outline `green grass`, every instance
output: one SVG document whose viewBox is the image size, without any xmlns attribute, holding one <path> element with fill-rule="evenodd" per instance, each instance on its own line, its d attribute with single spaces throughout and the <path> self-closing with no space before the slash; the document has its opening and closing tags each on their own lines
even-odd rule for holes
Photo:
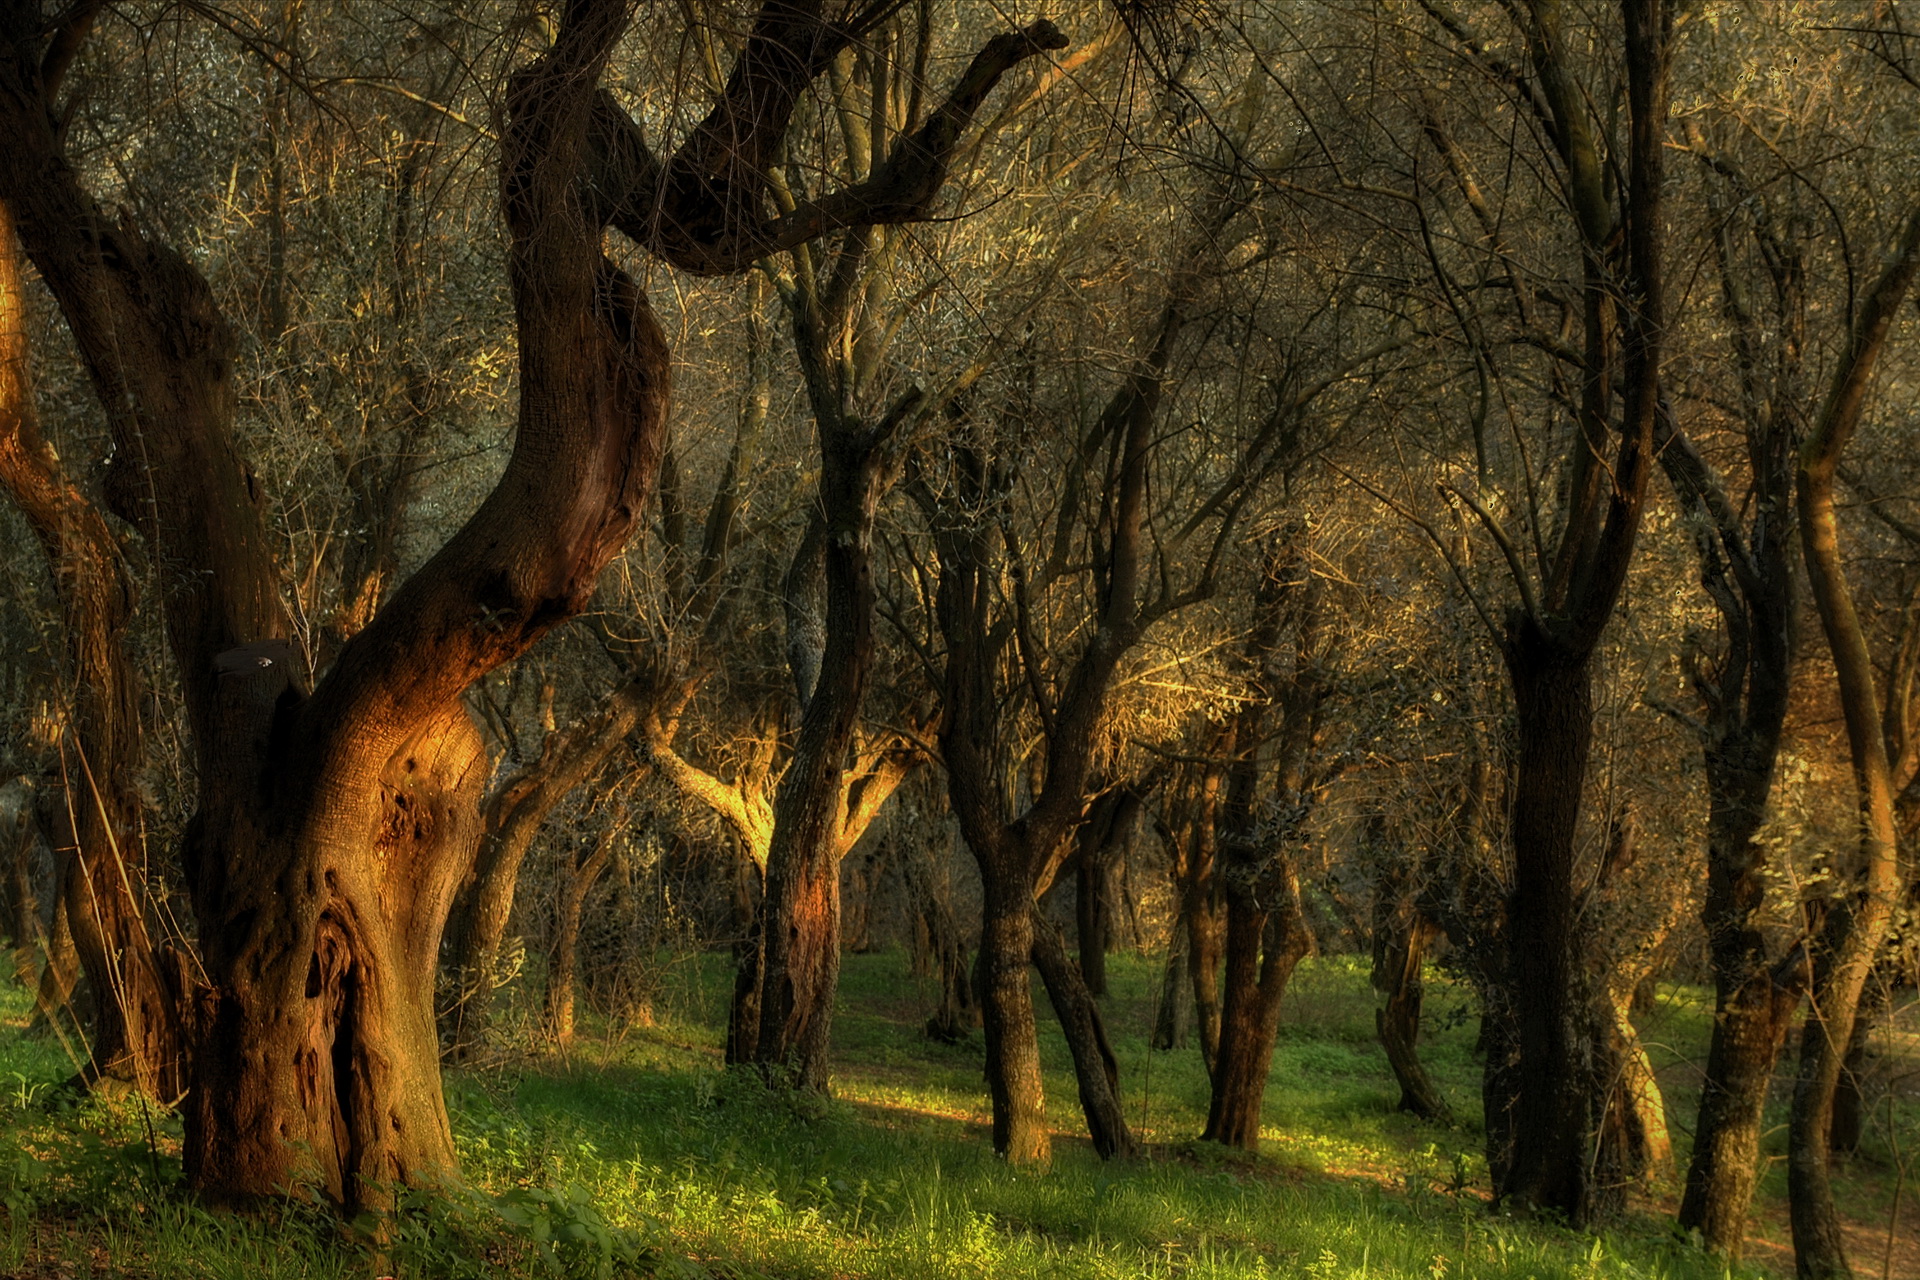
<svg viewBox="0 0 1920 1280">
<path fill-rule="evenodd" d="M 293 1203 L 261 1220 L 210 1213 L 179 1193 L 175 1122 L 121 1102 L 48 1105 L 69 1066 L 57 1046 L 23 1039 L 24 1001 L 8 993 L 0 1039 L 0 1275 L 172 1277 L 607 1275 L 838 1277 L 1291 1277 L 1357 1280 L 1644 1278 L 1718 1280 L 1761 1273 L 1724 1267 L 1671 1237 L 1654 1204 L 1599 1238 L 1493 1214 L 1486 1208 L 1476 1100 L 1479 1080 L 1465 998 L 1441 980 L 1430 991 L 1427 1060 L 1461 1123 L 1437 1129 L 1393 1112 L 1397 1092 L 1374 1040 L 1366 974 L 1349 958 L 1308 961 L 1296 977 L 1269 1087 L 1261 1158 L 1248 1160 L 1192 1141 L 1205 1115 L 1206 1083 L 1196 1050 L 1149 1054 L 1145 1039 L 1160 974 L 1151 963 L 1115 957 L 1107 1009 L 1131 1120 L 1150 1144 L 1145 1159 L 1103 1166 L 1082 1138 L 1067 1054 L 1055 1027 L 1042 1024 L 1049 1115 L 1059 1134 L 1050 1170 L 1011 1170 L 990 1154 L 980 1045 L 939 1046 L 918 1034 L 935 993 L 909 977 L 901 955 L 848 956 L 836 1032 L 835 1099 L 795 1103 L 718 1068 L 726 973 L 721 957 L 678 963 L 656 1027 L 587 1037 L 569 1055 L 448 1077 L 450 1103 L 469 1191 L 412 1199 L 381 1251 L 312 1208 Z M 1676 1062 L 1699 1049 L 1705 1024 L 1678 999 L 1655 1031 Z"/>
</svg>

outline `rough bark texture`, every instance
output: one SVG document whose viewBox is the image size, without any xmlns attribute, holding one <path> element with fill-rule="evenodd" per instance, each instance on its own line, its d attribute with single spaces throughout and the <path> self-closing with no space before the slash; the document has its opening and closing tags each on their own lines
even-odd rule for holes
<svg viewBox="0 0 1920 1280">
<path fill-rule="evenodd" d="M 1209 1112 L 1203 1139 L 1250 1151 L 1258 1150 L 1264 1096 L 1285 988 L 1298 961 L 1310 950 L 1303 919 L 1290 900 L 1270 912 L 1262 908 L 1250 895 L 1229 897 L 1220 1048 L 1212 1076 Z M 1275 886 L 1284 895 L 1297 894 L 1297 882 Z"/>
<path fill-rule="evenodd" d="M 1862 303 L 1824 406 L 1801 452 L 1797 494 L 1802 540 L 1811 589 L 1833 659 L 1857 789 L 1859 886 L 1832 906 L 1819 942 L 1789 1132 L 1789 1187 L 1797 1273 L 1808 1279 L 1851 1275 L 1831 1187 L 1830 1144 L 1834 1098 L 1851 1038 L 1861 992 L 1893 917 L 1901 893 L 1892 776 L 1873 659 L 1842 563 L 1834 504 L 1835 473 L 1858 422 L 1872 372 L 1896 313 L 1920 268 L 1920 208 L 1909 215 L 1887 265 Z"/>
<path fill-rule="evenodd" d="M 1033 905 L 1031 892 L 1018 873 L 993 876 L 984 902 L 980 951 L 982 1021 L 986 1051 L 986 1073 L 992 1102 L 994 1150 L 1014 1165 L 1043 1165 L 1051 1159 L 1051 1133 L 1045 1118 L 1044 1091 L 1028 967 L 1033 950 Z"/>
<path fill-rule="evenodd" d="M 0 200 L 0 480 L 42 545 L 62 616 L 67 717 L 58 752 L 65 796 L 53 826 L 72 941 L 89 989 L 88 1080 L 130 1086 L 167 1101 L 178 1097 L 184 1086 L 184 1045 L 177 1010 L 177 974 L 148 931 L 142 805 L 133 784 L 142 763 L 139 684 L 123 643 L 135 596 L 116 541 L 101 514 L 80 490 L 40 431 L 29 369 L 20 255 L 7 203 Z"/>
<path fill-rule="evenodd" d="M 1377 995 L 1376 1030 L 1401 1092 L 1397 1109 L 1444 1125 L 1452 1122 L 1451 1110 L 1426 1072 L 1418 1054 L 1423 988 L 1423 971 L 1426 949 L 1441 931 L 1417 913 L 1410 899 L 1384 883 L 1376 888 L 1373 952 L 1372 984 Z"/>
<path fill-rule="evenodd" d="M 1504 1200 L 1559 1212 L 1583 1225 L 1617 1206 L 1624 1183 L 1607 1136 L 1612 1028 L 1603 993 L 1591 990 L 1577 958 L 1584 954 L 1575 852 L 1592 730 L 1592 658 L 1626 581 L 1645 501 L 1659 399 L 1663 300 L 1661 242 L 1670 19 L 1661 0 L 1622 0 L 1628 136 L 1612 157 L 1615 172 L 1625 170 L 1617 207 L 1604 176 L 1600 128 L 1568 64 L 1559 6 L 1535 3 L 1523 24 L 1530 63 L 1550 118 L 1569 203 L 1585 249 L 1583 378 L 1571 448 L 1564 460 L 1567 508 L 1538 577 L 1515 556 L 1508 557 L 1522 601 L 1508 616 L 1503 649 L 1517 713 L 1512 828 L 1514 874 L 1508 905 L 1506 1000 L 1513 1011 L 1512 1108 L 1497 1122 L 1498 1100 L 1489 1096 L 1490 1165 L 1497 1166 L 1496 1193 Z M 1511 1138 L 1510 1159 L 1493 1149 L 1496 1130 Z M 1613 389 L 1617 378 L 1624 391 L 1616 420 Z M 1489 1056 L 1489 1074 L 1508 1070 Z"/>
<path fill-rule="evenodd" d="M 1081 1104 L 1095 1150 L 1104 1159 L 1135 1156 L 1138 1148 L 1125 1121 L 1119 1089 L 1119 1064 L 1107 1037 L 1094 997 L 1078 966 L 1070 960 L 1059 930 L 1035 908 L 1033 927 L 1034 941 L 1033 960 L 1041 975 L 1073 1057 Z"/>
<path fill-rule="evenodd" d="M 1577 935 L 1578 909 L 1575 843 L 1591 737 L 1590 653 L 1568 657 L 1537 629 L 1527 628 L 1516 637 L 1508 652 L 1518 714 L 1513 839 L 1516 852 L 1509 930 L 1516 1040 L 1521 1055 L 1512 1123 L 1515 1150 L 1501 1193 L 1537 1206 L 1557 1208 L 1583 1222 L 1607 1208 L 1606 1188 L 1595 1176 L 1594 1148 L 1602 1125 L 1607 1086 L 1594 1016 L 1599 996 L 1586 980 L 1583 939 Z"/>
<path fill-rule="evenodd" d="M 1761 968 L 1741 987 L 1718 999 L 1694 1144 L 1679 1217 L 1682 1227 L 1700 1232 L 1703 1244 L 1736 1259 L 1741 1252 L 1747 1213 L 1759 1175 L 1759 1147 L 1764 1109 L 1775 1066 L 1800 998 L 1799 985 L 1779 981 L 1773 972 Z"/>
<path fill-rule="evenodd" d="M 1762 1117 L 1776 1060 L 1807 978 L 1804 950 L 1775 956 L 1760 922 L 1768 888 L 1769 854 L 1755 839 L 1766 814 L 1783 733 L 1791 677 L 1794 598 L 1792 471 L 1799 375 L 1806 320 L 1803 262 L 1798 247 L 1778 240 L 1765 205 L 1733 167 L 1709 159 L 1742 198 L 1770 271 L 1774 336 L 1770 339 L 1745 282 L 1734 267 L 1733 218 L 1717 184 L 1709 188 L 1729 333 L 1739 363 L 1750 497 L 1737 507 L 1687 435 L 1665 419 L 1660 462 L 1693 523 L 1703 585 L 1721 616 L 1724 645 L 1715 662 L 1696 660 L 1692 676 L 1705 715 L 1697 722 L 1708 785 L 1708 884 L 1701 914 L 1714 973 L 1716 1008 L 1694 1137 L 1678 1221 L 1712 1251 L 1738 1259 L 1758 1171 Z M 1743 529 L 1739 506 L 1752 512 Z"/>
<path fill-rule="evenodd" d="M 753 1058 L 771 1080 L 818 1093 L 827 1091 L 831 1020 L 840 960 L 840 861 L 860 834 L 846 830 L 848 796 L 845 764 L 852 747 L 874 649 L 870 547 L 880 479 L 877 452 L 892 424 L 878 430 L 840 417 L 840 407 L 816 395 L 816 418 L 821 448 L 820 498 L 825 524 L 826 637 L 822 664 L 804 704 L 798 740 L 775 803 L 760 939 L 764 967 L 759 1030 Z"/>
</svg>

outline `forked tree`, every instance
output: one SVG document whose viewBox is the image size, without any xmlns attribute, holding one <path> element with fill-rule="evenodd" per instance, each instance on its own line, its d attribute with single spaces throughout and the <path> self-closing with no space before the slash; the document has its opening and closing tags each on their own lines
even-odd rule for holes
<svg viewBox="0 0 1920 1280">
<path fill-rule="evenodd" d="M 8 204 L 0 200 L 0 482 L 41 543 L 60 609 L 66 658 L 62 694 L 67 707 L 59 753 L 63 795 L 55 802 L 54 843 L 61 862 L 61 910 L 88 987 L 87 1058 L 82 1071 L 91 1083 L 113 1080 L 170 1101 L 182 1091 L 184 1063 L 177 1006 L 183 972 L 173 948 L 156 945 L 150 925 L 142 804 L 134 779 L 143 760 L 138 676 L 125 642 L 136 596 L 122 553 L 105 518 L 41 432 L 31 380 L 23 277 Z"/>
<path fill-rule="evenodd" d="M 1504 658 L 1517 712 L 1512 812 L 1513 880 L 1507 911 L 1505 992 L 1512 1003 L 1515 1070 L 1500 1070 L 1489 1052 L 1489 1081 L 1499 1078 L 1510 1097 L 1489 1097 L 1489 1159 L 1499 1197 L 1587 1222 L 1610 1206 L 1624 1182 L 1600 1157 L 1613 1069 L 1611 1012 L 1582 971 L 1582 888 L 1577 849 L 1592 741 L 1595 655 L 1627 580 L 1653 465 L 1663 331 L 1662 197 L 1671 13 L 1662 0 L 1621 0 L 1623 51 L 1612 86 L 1583 85 L 1572 49 L 1585 39 L 1554 0 L 1507 7 L 1526 61 L 1516 66 L 1444 8 L 1426 7 L 1475 73 L 1539 125 L 1580 266 L 1566 318 L 1580 345 L 1550 344 L 1564 368 L 1552 376 L 1574 423 L 1558 442 L 1555 510 L 1529 485 L 1523 528 L 1466 485 L 1452 491 L 1488 532 L 1507 564 L 1518 601 L 1501 620 L 1480 608 Z M 1439 153 L 1490 254 L 1506 255 L 1506 236 L 1437 108 L 1425 104 L 1422 130 Z M 1498 367 L 1477 320 L 1462 311 L 1450 300 L 1481 374 Z M 1422 235 L 1444 289 L 1452 286 L 1430 235 Z M 1524 286 L 1513 302 L 1522 324 L 1533 323 Z M 1595 106 L 1623 98 L 1623 114 Z"/>
<path fill-rule="evenodd" d="M 899 140 L 869 178 L 784 212 L 770 207 L 765 186 L 803 94 L 843 50 L 891 14 L 886 4 L 829 12 L 815 0 L 760 9 L 709 112 L 671 153 L 658 155 L 598 81 L 631 16 L 620 0 L 574 0 L 563 7 L 550 49 L 509 79 L 500 178 L 520 356 L 520 407 L 513 453 L 498 484 L 463 527 L 311 678 L 293 645 L 260 490 L 234 443 L 236 342 L 203 277 L 181 253 L 103 208 L 66 152 L 61 77 L 102 11 L 94 2 L 61 8 L 16 0 L 0 9 L 0 195 L 14 210 L 22 243 L 58 302 L 118 445 L 108 501 L 153 549 L 194 745 L 199 801 L 182 850 L 208 979 L 187 1010 L 193 1041 L 184 1159 L 190 1183 L 213 1197 L 254 1198 L 313 1184 L 344 1205 L 382 1204 L 395 1184 L 434 1184 L 457 1174 L 440 1079 L 432 997 L 442 926 L 478 839 L 483 747 L 460 696 L 470 683 L 585 606 L 603 566 L 632 532 L 657 470 L 668 403 L 670 352 L 642 291 L 603 254 L 604 229 L 614 225 L 652 256 L 689 271 L 721 275 L 840 227 L 922 218 L 974 109 L 1010 67 L 1065 40 L 1046 22 L 989 41 L 920 130 Z"/>
</svg>

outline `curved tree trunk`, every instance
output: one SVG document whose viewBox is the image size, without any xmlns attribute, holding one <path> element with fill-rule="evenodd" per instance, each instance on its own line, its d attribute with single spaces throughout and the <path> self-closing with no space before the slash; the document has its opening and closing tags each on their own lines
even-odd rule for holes
<svg viewBox="0 0 1920 1280">
<path fill-rule="evenodd" d="M 1444 1125 L 1452 1122 L 1451 1112 L 1419 1058 L 1418 1049 L 1423 991 L 1423 968 L 1426 948 L 1439 933 L 1438 928 L 1417 913 L 1410 902 L 1395 902 L 1382 888 L 1376 896 L 1372 984 L 1378 996 L 1375 1014 L 1376 1030 L 1401 1092 L 1397 1109 Z"/>
<path fill-rule="evenodd" d="M 1829 1136 L 1830 1149 L 1837 1155 L 1857 1155 L 1866 1121 L 1865 1079 L 1872 1039 L 1890 1009 L 1894 974 L 1884 958 L 1870 973 L 1861 997 L 1835 1097 L 1833 1118 Z"/>
<path fill-rule="evenodd" d="M 512 911 L 521 866 L 534 839 L 557 804 L 594 773 L 637 725 L 648 692 L 636 680 L 617 688 L 600 714 L 545 739 L 539 759 L 502 782 L 485 802 L 482 815 L 485 829 L 471 881 L 448 922 L 448 952 L 456 999 L 440 1013 L 441 1037 L 451 1059 L 462 1061 L 483 1050 L 488 1040 L 492 995 L 501 980 L 499 959 Z"/>
<path fill-rule="evenodd" d="M 148 931 L 141 803 L 133 785 L 142 761 L 137 680 L 123 643 L 135 596 L 117 545 L 101 514 L 80 491 L 40 432 L 29 373 L 19 249 L 8 204 L 0 200 L 0 480 L 42 544 L 61 613 L 66 648 L 68 728 L 59 745 L 65 797 L 55 822 L 55 855 L 66 862 L 63 881 L 69 928 L 90 995 L 88 1079 L 131 1087 L 167 1100 L 180 1096 L 184 1082 L 182 1029 L 176 1015 L 178 993 Z"/>
<path fill-rule="evenodd" d="M 1071 961 L 1058 929 L 1036 909 L 1032 926 L 1034 937 L 1033 960 L 1041 975 L 1072 1055 L 1081 1104 L 1095 1150 L 1102 1159 L 1137 1155 L 1138 1148 L 1125 1119 L 1119 1091 L 1119 1064 L 1109 1042 L 1099 1008 L 1080 968 Z"/>
<path fill-rule="evenodd" d="M 1665 1102 L 1647 1051 L 1631 1021 L 1631 998 L 1615 1004 L 1613 1056 L 1617 1064 L 1615 1089 L 1624 1103 L 1628 1140 L 1627 1166 L 1641 1179 L 1666 1177 L 1672 1170 L 1672 1141 L 1665 1113 Z"/>
<path fill-rule="evenodd" d="M 1738 1260 L 1758 1170 L 1762 1118 L 1777 1058 L 1807 978 L 1804 950 L 1772 957 L 1762 921 L 1772 851 L 1755 842 L 1771 796 L 1791 686 L 1795 604 L 1793 549 L 1793 441 L 1806 319 L 1805 279 L 1798 247 L 1777 243 L 1769 210 L 1732 166 L 1720 165 L 1721 175 L 1740 198 L 1772 281 L 1774 333 L 1756 313 L 1733 246 L 1737 217 L 1715 181 L 1707 187 L 1729 336 L 1737 361 L 1750 470 L 1746 500 L 1738 505 L 1688 437 L 1664 414 L 1660 460 L 1693 526 L 1703 585 L 1722 617 L 1724 651 L 1712 668 L 1696 667 L 1694 685 L 1706 712 L 1699 730 L 1708 787 L 1708 886 L 1701 913 L 1715 980 L 1715 1017 L 1678 1224 L 1710 1250 Z"/>
<path fill-rule="evenodd" d="M 574 1040 L 579 936 L 585 899 L 605 870 L 624 819 L 624 813 L 610 822 L 585 859 L 575 864 L 571 855 L 565 855 L 560 898 L 556 910 L 552 957 L 545 996 L 545 1028 L 550 1041 L 563 1049 L 571 1045 Z"/>
<path fill-rule="evenodd" d="M 882 434 L 834 416 L 828 406 L 816 405 L 822 457 L 821 498 L 825 521 L 826 643 L 819 674 L 805 700 L 798 741 L 776 799 L 760 937 L 764 968 L 759 1032 L 753 1058 L 771 1080 L 823 1094 L 828 1088 L 831 1024 L 840 964 L 840 861 L 849 846 L 843 841 L 846 798 L 845 765 L 852 746 L 874 650 L 870 545 L 880 477 L 875 456 Z"/>
<path fill-rule="evenodd" d="M 1857 826 L 1860 887 L 1830 909 L 1816 959 L 1789 1130 L 1789 1187 L 1797 1272 L 1807 1280 L 1851 1275 L 1831 1186 L 1830 1143 L 1835 1095 L 1851 1040 L 1862 989 L 1892 922 L 1901 891 L 1892 776 L 1872 655 L 1842 564 L 1834 505 L 1834 480 L 1840 457 L 1858 424 L 1873 367 L 1920 264 L 1920 210 L 1911 211 L 1888 264 L 1859 308 L 1849 345 L 1815 427 L 1803 446 L 1797 488 L 1802 540 L 1812 593 L 1832 654 L 1857 790 Z"/>
</svg>

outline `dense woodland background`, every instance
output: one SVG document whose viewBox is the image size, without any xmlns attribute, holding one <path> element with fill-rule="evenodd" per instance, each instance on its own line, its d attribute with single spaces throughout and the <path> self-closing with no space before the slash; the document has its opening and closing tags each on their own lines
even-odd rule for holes
<svg viewBox="0 0 1920 1280">
<path fill-rule="evenodd" d="M 686 956 L 727 958 L 726 1062 L 780 1092 L 831 1093 L 841 954 L 900 950 L 926 982 L 925 1036 L 982 1046 L 993 1150 L 1017 1166 L 1053 1158 L 1038 1026 L 1057 1018 L 1090 1143 L 1101 1160 L 1142 1156 L 1107 989 L 1110 953 L 1152 971 L 1155 1046 L 1205 1064 L 1207 1141 L 1253 1151 L 1288 981 L 1305 956 L 1364 956 L 1400 1107 L 1438 1126 L 1483 1123 L 1487 1194 L 1501 1207 L 1599 1228 L 1664 1189 L 1696 1245 L 1737 1259 L 1780 1105 L 1798 1273 L 1853 1275 L 1834 1180 L 1880 1176 L 1850 1153 L 1914 1142 L 1915 831 L 1920 831 L 1920 321 L 1920 15 L 1895 0 L 1124 2 L 1020 14 L 963 2 L 727 6 L 115 3 L 0 2 L 0 600 L 0 921 L 41 1028 L 73 1046 L 80 1087 L 178 1108 L 183 1178 L 209 1202 L 258 1204 L 294 1189 L 375 1216 L 460 1174 L 441 1078 L 568 1048 L 583 1028 L 647 1027 Z M 1695 1114 L 1668 1107 L 1642 1028 L 1663 986 L 1703 989 L 1713 1014 Z M 1420 1062 L 1423 972 L 1434 964 L 1478 1020 L 1479 1097 L 1448 1099 Z"/>
</svg>

